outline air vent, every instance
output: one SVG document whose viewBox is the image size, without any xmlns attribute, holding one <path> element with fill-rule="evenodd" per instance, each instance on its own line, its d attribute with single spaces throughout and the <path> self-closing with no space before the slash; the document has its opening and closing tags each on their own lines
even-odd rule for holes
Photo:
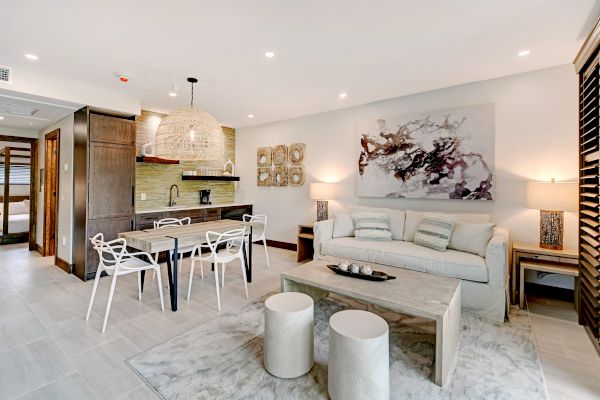
<svg viewBox="0 0 600 400">
<path fill-rule="evenodd" d="M 11 68 L 4 66 L 0 66 L 0 82 L 9 83 L 13 82 L 12 81 L 12 72 Z"/>
</svg>

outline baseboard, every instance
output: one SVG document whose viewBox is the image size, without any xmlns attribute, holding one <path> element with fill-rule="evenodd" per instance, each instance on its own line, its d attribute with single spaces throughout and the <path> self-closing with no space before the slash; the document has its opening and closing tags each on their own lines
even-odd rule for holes
<svg viewBox="0 0 600 400">
<path fill-rule="evenodd" d="M 267 239 L 267 246 L 284 249 L 293 251 L 297 251 L 297 244 L 278 241 L 271 240 Z M 262 242 L 257 242 L 254 244 L 262 244 Z"/>
<path fill-rule="evenodd" d="M 55 265 L 57 266 L 69 274 L 72 273 L 72 264 L 70 264 L 66 261 L 57 256 L 55 256 Z"/>
<path fill-rule="evenodd" d="M 35 251 L 41 255 L 44 256 L 44 254 L 43 247 L 40 245 L 36 243 L 35 246 Z"/>
</svg>

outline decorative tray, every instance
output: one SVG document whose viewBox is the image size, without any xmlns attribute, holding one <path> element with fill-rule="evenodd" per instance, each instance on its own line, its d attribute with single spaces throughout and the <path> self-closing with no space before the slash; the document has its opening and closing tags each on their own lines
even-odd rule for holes
<svg viewBox="0 0 600 400">
<path fill-rule="evenodd" d="M 338 274 L 355 278 L 360 279 L 374 281 L 383 281 L 395 279 L 397 278 L 380 271 L 373 271 L 371 275 L 367 275 L 359 273 L 353 273 L 349 271 L 344 271 L 339 269 L 337 265 L 327 265 L 327 267 L 333 271 Z"/>
</svg>

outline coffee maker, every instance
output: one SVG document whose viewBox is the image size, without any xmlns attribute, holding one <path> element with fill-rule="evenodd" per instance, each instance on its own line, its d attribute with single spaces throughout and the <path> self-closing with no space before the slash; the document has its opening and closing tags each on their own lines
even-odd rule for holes
<svg viewBox="0 0 600 400">
<path fill-rule="evenodd" d="M 212 204 L 210 201 L 210 196 L 211 190 L 205 189 L 199 191 L 200 195 L 200 204 L 204 205 L 208 205 Z"/>
</svg>

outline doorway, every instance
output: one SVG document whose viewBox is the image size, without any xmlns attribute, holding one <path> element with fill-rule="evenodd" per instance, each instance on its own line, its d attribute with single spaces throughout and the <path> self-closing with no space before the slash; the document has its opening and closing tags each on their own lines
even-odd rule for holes
<svg viewBox="0 0 600 400">
<path fill-rule="evenodd" d="M 60 137 L 60 130 L 58 129 L 45 135 L 45 149 L 44 153 L 45 157 L 44 186 L 44 217 L 43 240 L 43 256 L 55 256 L 57 245 L 56 241 L 57 233 L 58 200 L 57 202 L 59 176 L 59 159 Z"/>
</svg>

